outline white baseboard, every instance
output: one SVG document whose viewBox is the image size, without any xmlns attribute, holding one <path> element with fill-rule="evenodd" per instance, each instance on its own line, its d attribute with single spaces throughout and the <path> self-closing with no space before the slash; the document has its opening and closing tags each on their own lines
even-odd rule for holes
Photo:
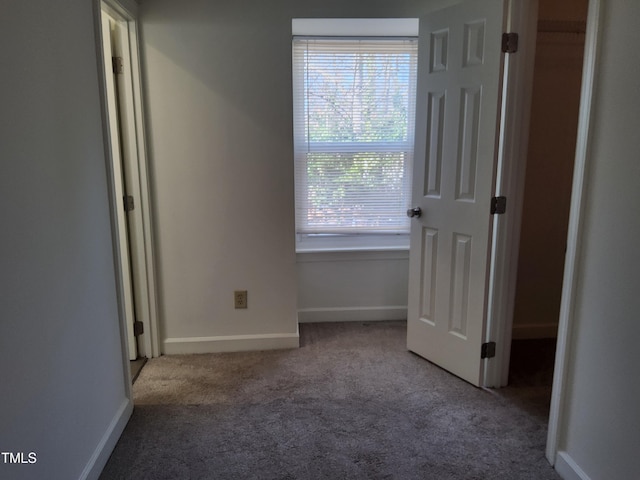
<svg viewBox="0 0 640 480">
<path fill-rule="evenodd" d="M 514 324 L 512 328 L 512 339 L 532 339 L 553 338 L 557 338 L 558 324 L 556 323 L 549 323 L 545 324 L 524 324 L 522 325 Z"/>
<path fill-rule="evenodd" d="M 567 452 L 561 451 L 557 453 L 556 460 L 554 467 L 557 472 L 563 480 L 591 480 L 589 476 L 580 468 Z"/>
<path fill-rule="evenodd" d="M 91 457 L 80 476 L 80 480 L 97 480 L 100 475 L 119 439 L 130 418 L 133 411 L 133 402 L 127 398 L 121 405 L 111 422 Z"/>
<path fill-rule="evenodd" d="M 407 306 L 398 306 L 368 307 L 347 307 L 325 308 L 310 308 L 298 310 L 298 323 L 325 322 L 367 321 L 400 320 L 407 320 Z"/>
<path fill-rule="evenodd" d="M 200 337 L 170 338 L 165 339 L 164 344 L 164 354 L 188 354 L 213 353 L 243 351 L 252 351 L 299 348 L 299 336 L 298 332 L 287 334 L 235 335 L 231 336 Z"/>
</svg>

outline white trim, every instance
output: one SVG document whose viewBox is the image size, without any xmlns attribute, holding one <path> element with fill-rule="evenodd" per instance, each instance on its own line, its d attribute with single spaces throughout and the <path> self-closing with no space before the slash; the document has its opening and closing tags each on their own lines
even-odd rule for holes
<svg viewBox="0 0 640 480">
<path fill-rule="evenodd" d="M 389 249 L 367 250 L 357 249 L 351 250 L 329 251 L 320 251 L 298 252 L 296 256 L 296 263 L 303 263 L 330 262 L 386 261 L 391 260 L 409 260 L 409 250 L 408 249 Z"/>
<path fill-rule="evenodd" d="M 134 235 L 130 239 L 133 286 L 137 319 L 143 322 L 144 332 L 138 339 L 138 351 L 140 356 L 155 357 L 161 355 L 158 319 L 157 296 L 153 242 L 153 234 L 151 212 L 151 201 L 147 160 L 142 88 L 137 19 L 137 4 L 130 0 L 95 0 L 99 16 L 103 10 L 127 26 L 130 58 L 127 65 L 130 69 L 132 92 L 132 106 L 135 140 L 135 149 L 136 157 L 134 167 L 135 179 L 132 193 L 136 199 L 136 208 L 133 213 L 133 228 L 130 220 L 129 225 Z M 117 211 L 122 206 L 118 198 L 112 201 L 113 214 L 117 216 Z M 109 163 L 110 185 L 113 189 L 113 181 L 111 151 L 108 155 Z M 99 66 L 101 79 L 105 76 L 103 62 Z M 100 59 L 104 58 L 101 50 Z M 105 138 L 109 138 L 108 131 Z"/>
<path fill-rule="evenodd" d="M 91 480 L 98 479 L 130 418 L 133 411 L 133 402 L 129 399 L 125 399 L 113 418 L 104 434 L 82 472 L 79 478 L 82 480 Z"/>
<path fill-rule="evenodd" d="M 328 19 L 310 18 L 304 19 L 294 18 L 292 21 L 292 35 L 319 36 L 412 36 L 418 37 L 418 18 L 378 18 L 356 19 L 334 18 Z"/>
<path fill-rule="evenodd" d="M 101 100 L 101 105 L 103 140 L 107 177 L 112 243 L 116 290 L 118 306 L 118 323 L 120 331 L 122 368 L 123 374 L 125 396 L 131 403 L 133 398 L 130 366 L 128 350 L 128 342 L 122 276 L 122 269 L 119 261 L 120 249 L 118 238 L 118 227 L 116 209 L 120 204 L 114 193 L 114 177 L 112 167 L 111 146 L 107 105 L 107 88 L 105 80 L 105 69 L 102 24 L 102 9 L 103 1 L 95 0 L 93 4 L 95 44 L 98 73 L 98 87 Z"/>
<path fill-rule="evenodd" d="M 139 273 L 141 282 L 134 282 L 134 288 L 144 283 L 145 287 L 144 303 L 142 307 L 145 324 L 145 333 L 141 337 L 141 355 L 149 357 L 157 357 L 161 354 L 158 321 L 157 292 L 155 271 L 154 248 L 151 207 L 151 199 L 144 117 L 144 111 L 142 95 L 142 87 L 137 16 L 128 20 L 131 46 L 131 69 L 134 96 L 133 103 L 136 125 L 136 131 L 138 152 L 139 190 L 140 201 L 138 202 L 142 217 L 141 231 L 143 235 L 143 258 L 141 263 L 145 268 Z M 136 295 L 140 294 L 136 291 Z"/>
<path fill-rule="evenodd" d="M 269 334 L 247 335 L 239 335 L 204 337 L 168 338 L 164 340 L 164 353 L 169 355 L 176 354 L 192 354 L 266 350 L 299 348 L 299 332 L 294 333 Z"/>
<path fill-rule="evenodd" d="M 590 478 L 578 465 L 570 456 L 567 452 L 562 451 L 558 453 L 555 466 L 555 470 L 563 480 L 591 480 Z"/>
<path fill-rule="evenodd" d="M 107 13 L 113 17 L 132 18 L 136 18 L 138 13 L 138 3 L 134 0 L 101 0 L 101 6 Z"/>
<path fill-rule="evenodd" d="M 555 338 L 557 337 L 558 323 L 545 323 L 543 324 L 531 324 L 513 325 L 512 332 L 512 339 L 532 339 Z"/>
<path fill-rule="evenodd" d="M 359 251 L 409 250 L 409 234 L 389 234 L 385 235 L 367 234 L 345 235 L 310 235 L 296 234 L 296 253 L 324 252 Z"/>
<path fill-rule="evenodd" d="M 126 328 L 127 345 L 130 359 L 135 359 L 137 355 L 137 343 L 134 333 L 134 312 L 133 293 L 131 281 L 131 265 L 129 253 L 127 234 L 127 215 L 121 205 L 124 192 L 122 179 L 123 175 L 122 169 L 123 165 L 121 147 L 127 142 L 121 142 L 121 138 L 117 112 L 118 108 L 117 88 L 118 84 L 115 77 L 111 72 L 110 56 L 123 56 L 123 52 L 129 49 L 120 44 L 124 33 L 117 14 L 112 15 L 104 8 L 101 12 L 102 42 L 104 64 L 102 69 L 106 95 L 105 105 L 107 114 L 108 126 L 109 154 L 105 157 L 111 160 L 108 164 L 109 181 L 112 194 L 109 199 L 115 201 L 112 210 L 116 220 L 113 232 L 117 239 L 116 243 L 118 266 L 117 274 L 122 287 L 117 289 L 122 295 L 121 300 L 124 307 L 124 324 Z"/>
<path fill-rule="evenodd" d="M 399 305 L 395 306 L 361 307 L 342 307 L 314 308 L 298 309 L 298 319 L 299 323 L 333 322 L 349 322 L 401 320 L 407 320 L 407 305 Z"/>
<path fill-rule="evenodd" d="M 498 166 L 496 174 L 495 195 L 507 196 L 507 212 L 494 218 L 487 314 L 486 342 L 495 341 L 497 346 L 496 357 L 486 360 L 482 381 L 484 387 L 499 387 L 507 385 L 510 354 L 520 232 L 528 142 L 530 110 L 533 83 L 537 22 L 537 0 L 509 0 L 506 31 L 519 33 L 519 52 L 505 55 Z"/>
<path fill-rule="evenodd" d="M 595 70 L 598 59 L 598 45 L 601 17 L 600 12 L 601 0 L 590 0 L 588 12 L 579 119 L 577 137 L 576 150 L 566 254 L 560 312 L 552 395 L 550 408 L 546 455 L 549 462 L 554 465 L 561 440 L 561 426 L 564 422 L 568 375 L 568 365 L 571 353 L 570 347 L 575 310 L 575 297 L 579 274 L 578 258 L 581 248 L 583 204 L 590 147 L 592 98 L 595 86 Z"/>
</svg>

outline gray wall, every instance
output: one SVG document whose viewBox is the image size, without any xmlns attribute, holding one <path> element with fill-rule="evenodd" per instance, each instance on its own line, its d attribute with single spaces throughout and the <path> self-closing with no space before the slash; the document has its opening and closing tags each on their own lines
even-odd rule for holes
<svg viewBox="0 0 640 480">
<path fill-rule="evenodd" d="M 0 400 L 0 450 L 4 452 L 36 452 L 37 464 L 9 465 L 0 462 L 0 478 L 23 479 L 78 479 L 127 406 L 118 316 L 95 49 L 92 3 L 86 0 L 30 1 L 9 0 L 0 5 L 0 134 Z"/>
<path fill-rule="evenodd" d="M 561 452 L 572 460 L 593 480 L 638 478 L 640 469 L 640 383 L 639 379 L 640 351 L 637 344 L 640 337 L 640 250 L 639 246 L 640 230 L 640 138 L 638 131 L 640 55 L 637 47 L 640 43 L 640 3 L 626 0 L 606 0 L 601 2 L 603 19 L 599 61 L 596 67 L 596 82 L 594 99 L 592 136 L 587 163 L 587 177 L 581 248 L 578 260 L 578 278 L 573 337 L 570 352 L 566 422 L 561 427 Z"/>
</svg>

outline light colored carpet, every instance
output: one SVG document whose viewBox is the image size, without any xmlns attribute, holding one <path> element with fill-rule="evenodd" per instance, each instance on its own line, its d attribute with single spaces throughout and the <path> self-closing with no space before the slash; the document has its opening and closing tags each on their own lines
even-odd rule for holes
<svg viewBox="0 0 640 480">
<path fill-rule="evenodd" d="M 558 480 L 558 476 L 543 458 L 550 386 L 520 380 L 516 386 L 498 390 L 477 389 L 406 350 L 406 323 L 400 322 L 301 324 L 301 348 L 296 350 L 161 357 L 148 361 L 134 386 L 135 411 L 102 475 L 102 479 L 394 479 Z"/>
</svg>

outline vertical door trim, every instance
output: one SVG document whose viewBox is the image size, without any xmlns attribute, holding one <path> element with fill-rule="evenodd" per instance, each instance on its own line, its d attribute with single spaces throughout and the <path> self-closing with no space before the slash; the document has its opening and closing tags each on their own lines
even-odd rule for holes
<svg viewBox="0 0 640 480">
<path fill-rule="evenodd" d="M 601 0 L 590 0 L 588 10 L 578 129 L 567 243 L 556 352 L 546 451 L 547 460 L 554 466 L 562 440 L 562 427 L 565 422 L 566 412 L 567 383 L 570 359 L 572 352 L 571 346 L 575 312 L 575 296 L 579 275 L 578 259 L 581 249 L 585 188 L 588 172 L 588 162 L 591 145 L 592 111 L 592 98 L 595 86 L 595 70 L 598 60 L 599 34 L 601 27 Z"/>
<path fill-rule="evenodd" d="M 136 121 L 136 131 L 138 151 L 138 168 L 140 183 L 140 200 L 139 204 L 142 211 L 142 227 L 144 235 L 144 252 L 147 289 L 147 309 L 146 318 L 148 318 L 148 335 L 143 336 L 143 349 L 147 357 L 157 357 L 161 355 L 161 342 L 158 324 L 157 289 L 155 267 L 152 215 L 151 210 L 151 192 L 144 121 L 144 108 L 143 104 L 141 71 L 139 51 L 138 23 L 137 18 L 128 20 L 129 26 L 131 50 L 131 62 L 134 98 L 134 110 Z"/>
<path fill-rule="evenodd" d="M 103 98 L 103 114 L 105 125 L 105 139 L 109 140 L 108 123 L 108 112 L 106 106 L 106 93 L 104 89 L 104 75 L 109 72 L 104 72 L 101 31 L 101 17 L 103 9 L 112 16 L 126 23 L 128 28 L 128 39 L 130 46 L 130 64 L 124 65 L 131 70 L 133 96 L 132 100 L 134 117 L 137 158 L 134 167 L 139 175 L 139 198 L 135 199 L 136 207 L 141 213 L 141 218 L 135 226 L 140 233 L 141 241 L 131 245 L 132 253 L 132 267 L 133 285 L 138 317 L 144 323 L 144 332 L 138 344 L 140 356 L 155 357 L 161 355 L 158 321 L 157 293 L 155 269 L 149 176 L 144 123 L 144 116 L 137 22 L 137 4 L 129 0 L 94 0 L 94 8 L 98 27 L 97 34 L 100 38 L 98 47 L 101 94 Z M 107 164 L 110 186 L 113 190 L 112 159 L 110 145 L 107 145 Z M 112 222 L 115 222 L 117 208 L 121 208 L 121 199 L 111 198 Z M 118 293 L 122 296 L 122 286 L 118 285 Z M 114 252 L 119 252 L 119 245 L 114 245 Z M 117 232 L 117 225 L 113 226 L 114 236 Z M 129 369 L 128 360 L 125 368 Z M 114 241 L 118 242 L 116 234 Z"/>
<path fill-rule="evenodd" d="M 503 90 L 498 160 L 495 184 L 495 196 L 507 196 L 507 213 L 494 217 L 491 250 L 489 286 L 487 312 L 487 327 L 485 331 L 485 342 L 496 342 L 496 357 L 485 359 L 483 387 L 499 387 L 507 385 L 510 354 L 520 232 L 526 164 L 535 54 L 538 0 L 508 0 L 507 31 L 519 33 L 518 52 L 506 54 L 503 81 Z"/>
<path fill-rule="evenodd" d="M 129 358 L 134 361 L 138 355 L 137 341 L 134 328 L 135 314 L 134 296 L 131 272 L 131 257 L 128 226 L 128 214 L 122 206 L 118 207 L 119 200 L 123 198 L 127 190 L 124 183 L 124 174 L 123 170 L 126 163 L 123 157 L 124 151 L 128 145 L 123 136 L 122 119 L 118 107 L 118 79 L 121 75 L 112 74 L 112 59 L 122 54 L 114 38 L 122 35 L 116 30 L 121 29 L 114 17 L 103 11 L 102 16 L 102 31 L 103 39 L 102 43 L 105 59 L 105 82 L 107 97 L 107 107 L 111 153 L 111 164 L 114 196 L 116 203 L 115 215 L 117 220 L 118 258 L 121 271 L 122 289 Z"/>
<path fill-rule="evenodd" d="M 111 149 L 111 137 L 109 125 L 107 88 L 105 76 L 111 72 L 105 71 L 105 63 L 103 43 L 102 14 L 102 0 L 93 0 L 94 28 L 97 66 L 98 74 L 98 85 L 102 118 L 103 142 L 107 187 L 107 192 L 109 199 L 110 220 L 112 236 L 113 264 L 114 268 L 116 293 L 118 308 L 118 315 L 121 345 L 121 353 L 125 395 L 128 401 L 128 407 L 132 412 L 133 406 L 132 384 L 128 348 L 128 337 L 126 324 L 127 318 L 124 302 L 123 283 L 123 271 L 119 260 L 120 256 L 119 232 L 116 208 L 120 205 L 115 193 L 115 179 L 112 165 L 113 161 Z"/>
</svg>

